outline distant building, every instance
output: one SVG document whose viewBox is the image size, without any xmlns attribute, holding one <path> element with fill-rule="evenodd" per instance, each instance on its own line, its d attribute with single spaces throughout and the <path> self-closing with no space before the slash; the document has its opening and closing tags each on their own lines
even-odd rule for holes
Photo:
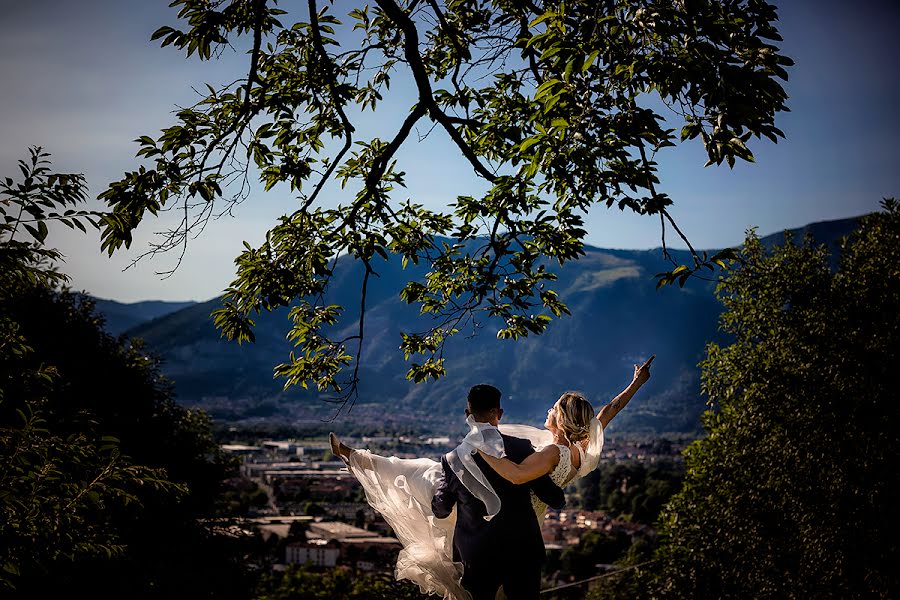
<svg viewBox="0 0 900 600">
<path fill-rule="evenodd" d="M 310 467 L 314 469 L 326 471 L 342 471 L 346 473 L 345 465 L 342 461 L 336 460 L 338 461 L 314 461 L 310 463 Z"/>
<path fill-rule="evenodd" d="M 374 571 L 377 566 L 374 562 L 363 560 L 358 560 L 355 564 L 356 568 L 360 570 L 367 571 Z"/>
<path fill-rule="evenodd" d="M 273 535 L 282 539 L 287 539 L 291 526 L 290 524 L 260 524 L 256 526 L 264 540 L 268 540 Z"/>
<path fill-rule="evenodd" d="M 259 531 L 265 541 L 273 535 L 285 540 L 288 536 L 292 525 L 298 522 L 312 522 L 313 517 L 305 515 L 300 515 L 296 516 L 271 516 L 259 517 L 247 520 L 249 523 L 253 523 L 257 531 Z"/>
<path fill-rule="evenodd" d="M 248 519 L 252 522 L 260 524 L 276 524 L 285 523 L 290 524 L 296 522 L 310 522 L 314 520 L 314 517 L 303 515 L 278 515 L 276 516 L 267 516 Z"/>
<path fill-rule="evenodd" d="M 340 469 L 337 464 L 327 463 L 277 462 L 259 462 L 249 463 L 245 462 L 241 467 L 241 475 L 250 478 L 261 478 L 269 480 L 274 477 L 312 477 L 312 478 L 329 476 L 356 479 L 345 469 Z"/>
<path fill-rule="evenodd" d="M 369 522 L 376 520 L 378 516 L 368 503 L 362 502 L 333 502 L 328 505 L 328 513 L 342 518 L 346 520 L 352 520 L 356 519 L 358 514 L 362 511 L 362 521 Z"/>
<path fill-rule="evenodd" d="M 319 539 L 311 539 L 304 542 L 298 542 L 286 545 L 286 551 L 285 562 L 288 564 L 297 564 L 302 565 L 309 564 L 319 567 L 332 567 L 336 566 L 341 553 L 339 545 L 336 541 L 331 541 Z"/>
<path fill-rule="evenodd" d="M 369 531 L 340 522 L 323 522 L 310 522 L 306 544 L 294 544 L 298 548 L 291 556 L 296 559 L 303 558 L 318 566 L 318 560 L 326 560 L 326 554 L 313 552 L 321 548 L 337 550 L 337 560 L 346 565 L 350 565 L 363 570 L 374 570 L 380 568 L 389 568 L 395 561 L 401 546 L 398 539 L 376 535 Z"/>
<path fill-rule="evenodd" d="M 607 532 L 620 532 L 629 536 L 634 540 L 635 536 L 652 537 L 656 535 L 653 528 L 645 525 L 612 519 L 603 512 L 595 511 L 576 510 L 560 511 L 548 510 L 541 526 L 542 537 L 546 548 L 563 548 L 567 546 L 577 545 L 586 531 L 593 530 L 599 530 Z"/>
<path fill-rule="evenodd" d="M 373 538 L 372 532 L 345 523 L 329 521 L 331 522 L 321 521 L 323 522 L 310 522 L 309 529 L 310 536 L 315 536 L 322 539 L 327 540 L 358 538 Z"/>
<path fill-rule="evenodd" d="M 226 453 L 238 455 L 250 455 L 258 453 L 263 449 L 257 446 L 238 444 L 222 444 L 221 449 Z"/>
<path fill-rule="evenodd" d="M 300 456 L 304 455 L 304 448 L 292 441 L 286 441 L 266 440 L 262 442 L 262 447 L 267 450 L 291 455 Z"/>
<path fill-rule="evenodd" d="M 430 437 L 424 440 L 424 444 L 430 445 L 445 446 L 450 445 L 450 436 L 444 436 L 442 437 Z"/>
<path fill-rule="evenodd" d="M 362 436 L 362 444 L 384 444 L 393 443 L 397 441 L 396 437 L 390 436 Z"/>
</svg>

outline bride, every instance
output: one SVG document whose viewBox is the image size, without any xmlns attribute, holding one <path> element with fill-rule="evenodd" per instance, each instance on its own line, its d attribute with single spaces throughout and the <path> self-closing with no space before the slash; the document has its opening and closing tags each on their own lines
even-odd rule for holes
<svg viewBox="0 0 900 600">
<path fill-rule="evenodd" d="M 486 505 L 489 518 L 498 513 L 500 504 L 496 494 L 472 460 L 472 454 L 476 452 L 502 477 L 514 483 L 525 483 L 547 474 L 559 487 L 564 488 L 596 468 L 603 443 L 603 430 L 649 378 L 653 356 L 641 366 L 635 365 L 632 382 L 597 413 L 583 395 L 575 392 L 565 392 L 548 411 L 543 430 L 523 425 L 492 425 L 475 421 L 471 415 L 466 419 L 471 430 L 456 449 L 447 454 L 456 472 L 464 474 L 471 483 L 465 486 Z M 396 579 L 409 579 L 417 584 L 423 593 L 435 593 L 448 600 L 469 599 L 470 595 L 460 584 L 462 565 L 453 561 L 453 535 L 455 524 L 455 511 L 447 518 L 436 518 L 432 510 L 432 497 L 443 476 L 442 463 L 428 458 L 404 459 L 380 456 L 365 450 L 353 449 L 344 444 L 332 433 L 330 439 L 333 453 L 341 458 L 363 486 L 368 503 L 385 518 L 403 547 L 399 554 L 395 571 Z M 503 442 L 496 429 L 501 433 L 530 440 L 537 450 L 518 465 L 504 457 Z M 542 521 L 547 506 L 531 492 L 532 503 L 538 523 Z"/>
<path fill-rule="evenodd" d="M 633 381 L 626 389 L 598 412 L 595 419 L 593 407 L 581 393 L 566 391 L 548 411 L 544 431 L 529 432 L 527 426 L 513 425 L 500 427 L 502 432 L 531 440 L 539 450 L 518 464 L 506 458 L 497 457 L 480 449 L 478 453 L 499 475 L 513 483 L 524 484 L 546 474 L 559 486 L 564 488 L 577 479 L 583 477 L 596 468 L 603 442 L 603 431 L 611 420 L 621 411 L 635 393 L 650 377 L 649 370 L 655 354 L 642 366 L 635 365 Z M 538 519 L 542 520 L 547 507 L 532 496 Z"/>
</svg>

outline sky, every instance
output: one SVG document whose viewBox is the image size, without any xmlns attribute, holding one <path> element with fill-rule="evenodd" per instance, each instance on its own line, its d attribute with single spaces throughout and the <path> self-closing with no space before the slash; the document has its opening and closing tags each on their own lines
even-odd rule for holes
<svg viewBox="0 0 900 600">
<path fill-rule="evenodd" d="M 776 145 L 764 139 L 751 144 L 757 163 L 703 168 L 706 156 L 698 140 L 659 155 L 661 188 L 675 200 L 672 214 L 696 248 L 719 248 L 739 244 L 751 226 L 766 234 L 815 222 L 857 216 L 877 210 L 882 197 L 900 196 L 900 161 L 896 143 L 900 134 L 900 51 L 894 35 L 900 30 L 900 4 L 892 0 L 794 0 L 778 2 L 783 53 L 795 60 L 786 86 L 790 110 L 775 121 L 787 136 Z M 17 175 L 16 161 L 27 156 L 28 146 L 40 145 L 50 152 L 57 171 L 84 173 L 93 196 L 137 166 L 135 137 L 155 134 L 175 121 L 171 111 L 197 100 L 194 89 L 243 77 L 246 58 L 236 53 L 216 62 L 201 62 L 150 41 L 150 34 L 161 25 L 176 25 L 175 10 L 168 7 L 168 0 L 0 0 L 0 175 Z M 73 289 L 124 302 L 155 299 L 205 301 L 220 294 L 234 277 L 234 261 L 244 241 L 257 245 L 280 215 L 295 211 L 298 201 L 285 191 L 263 193 L 260 189 L 234 211 L 235 216 L 215 220 L 191 245 L 177 272 L 166 279 L 156 273 L 174 267 L 176 255 L 163 256 L 126 268 L 166 222 L 146 220 L 137 231 L 132 249 L 109 258 L 101 252 L 98 233 L 76 234 L 63 227 L 52 228 L 49 242 L 67 256 L 61 270 L 70 275 Z M 405 147 L 397 157 L 408 176 L 408 197 L 429 207 L 443 207 L 460 194 L 476 194 L 484 188 L 442 133 L 436 130 L 426 141 Z M 660 246 L 659 223 L 654 219 L 598 207 L 587 216 L 588 244 L 608 248 L 652 248 Z M 409 107 L 409 91 L 401 84 L 392 87 L 399 101 L 363 121 L 361 132 L 398 124 Z M 341 202 L 339 190 L 330 189 L 326 202 Z"/>
</svg>

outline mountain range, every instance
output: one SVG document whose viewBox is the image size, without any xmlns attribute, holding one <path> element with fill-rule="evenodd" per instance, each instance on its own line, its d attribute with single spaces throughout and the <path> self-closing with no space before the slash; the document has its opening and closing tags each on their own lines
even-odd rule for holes
<svg viewBox="0 0 900 600">
<path fill-rule="evenodd" d="M 192 301 L 174 302 L 160 301 L 154 300 L 131 303 L 121 303 L 110 299 L 93 298 L 97 312 L 101 313 L 105 319 L 105 328 L 111 335 L 119 335 L 141 324 L 167 315 L 197 303 Z"/>
<path fill-rule="evenodd" d="M 656 289 L 654 274 L 669 269 L 660 250 L 622 250 L 585 247 L 586 255 L 557 269 L 558 279 L 553 286 L 573 314 L 553 321 L 543 335 L 513 341 L 496 339 L 499 323 L 484 322 L 475 332 L 462 332 L 448 342 L 444 352 L 447 377 L 415 385 L 403 377 L 409 368 L 399 349 L 401 331 L 423 331 L 429 324 L 396 295 L 402 284 L 425 273 L 425 265 L 402 269 L 398 260 L 382 262 L 374 268 L 379 276 L 370 280 L 367 302 L 365 341 L 360 370 L 360 394 L 351 411 L 340 417 L 343 421 L 387 425 L 427 424 L 432 430 L 460 422 L 466 390 L 475 383 L 491 383 L 502 389 L 506 421 L 537 423 L 560 394 L 567 390 L 581 390 L 598 408 L 629 384 L 634 364 L 656 354 L 651 379 L 611 427 L 623 432 L 697 434 L 705 400 L 701 395 L 698 362 L 703 358 L 707 342 L 727 342 L 716 326 L 721 309 L 712 283 L 692 279 L 682 289 L 675 285 Z M 281 381 L 273 379 L 272 366 L 287 360 L 292 345 L 284 338 L 290 326 L 286 309 L 256 317 L 256 343 L 240 345 L 223 339 L 212 323 L 211 312 L 220 307 L 221 297 L 202 303 L 141 303 L 126 306 L 110 301 L 97 302 L 98 311 L 106 315 L 109 328 L 121 330 L 129 318 L 140 323 L 126 330 L 126 336 L 144 338 L 149 349 L 164 358 L 163 373 L 173 381 L 180 403 L 204 408 L 220 421 L 251 423 L 265 421 L 297 425 L 327 421 L 336 409 L 315 392 L 295 387 L 284 392 Z M 347 331 L 355 327 L 362 269 L 352 261 L 340 260 L 330 285 L 328 301 L 345 306 Z M 811 224 L 792 233 L 809 234 L 832 247 L 855 227 L 857 218 Z M 762 238 L 769 245 L 783 242 L 783 232 Z M 670 251 L 678 262 L 689 262 L 686 252 Z"/>
</svg>

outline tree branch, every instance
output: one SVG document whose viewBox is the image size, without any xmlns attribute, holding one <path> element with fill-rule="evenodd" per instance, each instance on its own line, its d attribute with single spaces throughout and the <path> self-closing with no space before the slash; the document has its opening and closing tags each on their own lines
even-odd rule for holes
<svg viewBox="0 0 900 600">
<path fill-rule="evenodd" d="M 409 135 L 416 122 L 427 113 L 421 104 L 417 104 L 405 120 L 395 137 L 373 163 L 372 167 L 366 176 L 365 185 L 367 192 L 364 198 L 354 204 L 344 223 L 352 223 L 363 204 L 374 196 L 377 183 L 385 172 L 390 160 Z"/>
<path fill-rule="evenodd" d="M 368 259 L 362 258 L 363 263 L 365 267 L 361 289 L 360 306 L 360 315 L 358 323 L 358 334 L 347 338 L 341 342 L 353 339 L 357 340 L 357 350 L 353 372 L 348 383 L 349 388 L 342 393 L 340 397 L 331 401 L 340 404 L 331 420 L 334 421 L 340 414 L 349 402 L 348 413 L 352 408 L 358 395 L 359 371 L 364 340 L 364 333 L 365 317 L 367 305 L 367 294 L 369 278 L 374 272 Z"/>
<path fill-rule="evenodd" d="M 336 77 L 334 73 L 334 66 L 323 44 L 319 27 L 316 0 L 308 0 L 312 31 L 313 43 L 320 56 L 328 77 L 327 87 L 342 123 L 345 140 L 344 145 L 321 178 L 313 192 L 306 200 L 301 208 L 304 212 L 310 207 L 345 155 L 352 146 L 352 134 L 355 130 L 345 113 L 341 100 L 336 92 L 335 85 Z"/>
<path fill-rule="evenodd" d="M 662 231 L 663 247 L 664 256 L 667 257 L 668 253 L 665 247 L 665 227 L 662 219 L 663 215 L 667 219 L 678 234 L 688 247 L 696 265 L 703 263 L 698 254 L 691 244 L 686 235 L 682 232 L 664 206 L 659 206 L 659 210 L 663 227 Z M 647 178 L 647 186 L 651 194 L 652 199 L 657 199 L 658 197 L 653 180 L 653 176 L 646 153 L 643 141 L 638 134 L 636 140 L 645 174 Z M 632 110 L 635 112 L 637 108 L 632 99 Z"/>
<path fill-rule="evenodd" d="M 239 125 L 241 134 L 255 114 L 251 100 L 252 83 L 258 82 L 258 68 L 261 49 L 263 18 L 265 5 L 267 0 L 256 0 L 254 4 L 254 40 L 251 55 L 251 62 L 248 74 L 244 100 L 239 112 L 240 116 L 234 120 L 232 126 L 228 127 L 215 138 L 207 147 L 199 164 L 198 175 L 202 175 L 203 169 L 211 154 L 226 137 L 237 130 Z M 233 150 L 236 143 L 233 143 L 227 152 L 226 156 Z"/>
<path fill-rule="evenodd" d="M 427 109 L 429 116 L 439 122 L 478 174 L 491 183 L 495 182 L 496 176 L 483 165 L 472 149 L 465 141 L 450 121 L 447 116 L 436 104 L 428 75 L 418 48 L 419 44 L 418 33 L 414 23 L 404 11 L 392 0 L 375 0 L 389 18 L 400 28 L 404 35 L 404 54 L 412 72 L 419 92 L 419 104 Z"/>
</svg>

